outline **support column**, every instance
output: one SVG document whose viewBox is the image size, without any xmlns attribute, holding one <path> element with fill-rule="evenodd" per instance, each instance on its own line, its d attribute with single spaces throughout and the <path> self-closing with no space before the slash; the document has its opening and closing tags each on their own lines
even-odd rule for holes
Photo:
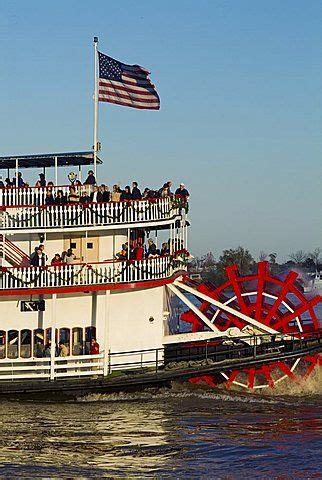
<svg viewBox="0 0 322 480">
<path fill-rule="evenodd" d="M 97 321 L 97 291 L 93 291 L 92 293 L 92 297 L 91 314 L 91 326 L 96 327 Z"/>
<path fill-rule="evenodd" d="M 109 319 L 110 313 L 110 290 L 106 290 L 105 293 L 105 306 L 104 313 L 105 311 L 104 328 L 104 376 L 107 376 L 110 372 L 109 358 L 110 350 L 110 337 L 109 333 L 110 323 Z"/>
<path fill-rule="evenodd" d="M 51 350 L 50 375 L 50 379 L 53 380 L 55 379 L 55 364 L 56 342 L 56 327 L 55 329 L 56 321 L 56 306 L 57 294 L 53 294 L 52 296 L 51 321 Z"/>
</svg>

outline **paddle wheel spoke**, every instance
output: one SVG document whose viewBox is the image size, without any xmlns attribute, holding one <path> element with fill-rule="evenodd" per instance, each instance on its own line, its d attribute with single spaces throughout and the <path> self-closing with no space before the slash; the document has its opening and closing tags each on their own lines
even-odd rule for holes
<svg viewBox="0 0 322 480">
<path fill-rule="evenodd" d="M 301 337 L 320 331 L 321 327 L 315 313 L 314 308 L 322 299 L 319 295 L 308 300 L 296 285 L 297 273 L 289 272 L 284 280 L 270 274 L 267 262 L 259 262 L 256 274 L 244 276 L 239 275 L 237 266 L 233 265 L 226 268 L 228 281 L 218 287 L 210 283 L 197 285 L 196 290 L 236 311 L 236 316 L 231 312 L 226 312 L 224 308 L 215 306 L 205 300 L 201 301 L 200 309 L 219 331 L 227 333 L 227 337 L 232 335 L 228 332 L 234 328 L 234 335 L 239 335 L 241 340 L 245 334 L 251 331 L 258 334 L 274 331 L 278 333 L 297 335 Z M 284 361 L 280 361 L 258 367 L 239 370 L 223 371 L 221 375 L 226 387 L 229 388 L 234 385 L 252 390 L 266 387 L 275 388 L 277 383 L 283 380 L 298 382 L 300 378 L 308 378 L 317 366 L 322 364 L 322 355 L 317 354 L 310 356 Z M 202 329 L 202 322 L 197 316 L 193 311 L 183 313 L 181 319 L 195 325 Z M 219 384 L 215 374 L 202 379 L 209 384 Z M 248 317 L 249 321 L 239 318 L 242 314 Z M 189 284 L 189 278 L 184 281 Z M 251 320 L 254 319 L 254 325 Z"/>
</svg>

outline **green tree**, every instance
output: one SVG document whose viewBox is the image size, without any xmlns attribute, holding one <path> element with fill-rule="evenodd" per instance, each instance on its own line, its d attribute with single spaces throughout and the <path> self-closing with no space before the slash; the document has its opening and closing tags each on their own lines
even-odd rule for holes
<svg viewBox="0 0 322 480">
<path fill-rule="evenodd" d="M 236 249 L 232 249 L 224 250 L 217 263 L 216 268 L 216 272 L 218 280 L 221 281 L 225 279 L 226 275 L 225 270 L 227 266 L 237 264 L 240 274 L 248 274 L 254 271 L 255 261 L 251 254 L 248 250 L 240 246 Z"/>
</svg>

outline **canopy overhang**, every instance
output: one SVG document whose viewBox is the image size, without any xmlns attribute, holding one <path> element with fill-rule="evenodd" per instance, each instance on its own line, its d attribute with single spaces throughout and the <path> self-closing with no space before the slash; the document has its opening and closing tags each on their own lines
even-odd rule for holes
<svg viewBox="0 0 322 480">
<path fill-rule="evenodd" d="M 48 154 L 25 155 L 21 156 L 14 156 L 0 157 L 0 169 L 16 169 L 17 163 L 19 167 L 19 170 L 23 168 L 42 168 L 74 166 L 79 166 L 94 165 L 94 155 L 93 151 L 88 151 L 86 152 L 54 153 Z M 97 164 L 102 164 L 102 162 L 97 156 L 96 159 Z"/>
</svg>

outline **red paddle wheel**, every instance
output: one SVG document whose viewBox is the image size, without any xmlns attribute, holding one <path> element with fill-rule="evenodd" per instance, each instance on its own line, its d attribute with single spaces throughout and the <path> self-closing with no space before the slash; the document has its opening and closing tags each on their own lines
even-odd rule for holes
<svg viewBox="0 0 322 480">
<path fill-rule="evenodd" d="M 319 295 L 309 298 L 303 295 L 296 283 L 297 276 L 296 272 L 289 272 L 285 278 L 279 278 L 270 274 L 267 262 L 259 262 L 256 274 L 241 276 L 236 265 L 227 267 L 226 271 L 228 279 L 224 284 L 218 287 L 209 282 L 197 285 L 192 283 L 188 278 L 184 280 L 185 284 L 193 286 L 196 291 L 202 293 L 215 300 L 259 322 L 263 327 L 263 331 L 232 313 L 225 311 L 205 300 L 200 300 L 199 311 L 221 332 L 231 329 L 236 332 L 252 334 L 261 333 L 268 327 L 279 333 L 288 334 L 298 334 L 305 337 L 321 330 L 314 308 L 322 299 Z M 312 373 L 316 366 L 322 364 L 322 355 L 316 354 L 285 361 L 280 361 L 257 368 L 249 368 L 242 370 L 234 370 L 222 372 L 219 376 L 209 375 L 191 379 L 192 382 L 204 381 L 213 386 L 224 382 L 228 388 L 233 384 L 249 389 L 274 388 L 276 384 L 286 379 L 297 381 L 305 379 Z M 181 315 L 181 320 L 190 323 L 192 327 L 192 333 L 204 330 L 205 325 L 195 312 L 189 310 Z"/>
</svg>

